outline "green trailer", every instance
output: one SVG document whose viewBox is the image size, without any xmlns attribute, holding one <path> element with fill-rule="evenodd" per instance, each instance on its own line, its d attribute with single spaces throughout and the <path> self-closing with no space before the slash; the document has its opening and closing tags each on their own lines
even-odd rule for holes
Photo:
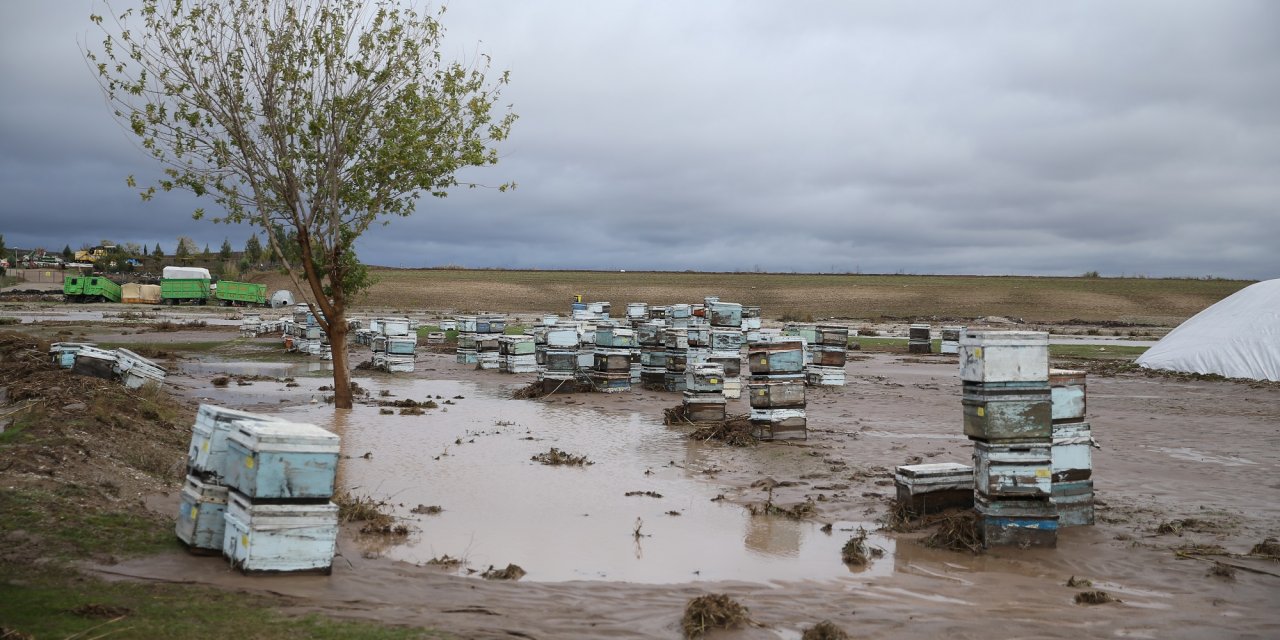
<svg viewBox="0 0 1280 640">
<path fill-rule="evenodd" d="M 262 284 L 221 280 L 216 284 L 214 296 L 224 306 L 235 306 L 254 305 L 261 306 L 267 304 L 266 286 Z"/>
<path fill-rule="evenodd" d="M 121 302 L 121 288 L 119 284 L 103 276 L 64 276 L 64 299 L 69 302 Z"/>
<path fill-rule="evenodd" d="M 162 278 L 161 283 L 161 304 L 170 305 L 175 305 L 185 302 L 189 302 L 200 305 L 205 305 L 211 296 L 210 279 L 192 279 Z"/>
</svg>

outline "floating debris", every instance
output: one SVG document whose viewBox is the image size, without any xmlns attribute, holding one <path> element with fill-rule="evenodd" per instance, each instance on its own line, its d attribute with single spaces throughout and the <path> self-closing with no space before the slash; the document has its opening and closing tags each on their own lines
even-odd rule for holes
<svg viewBox="0 0 1280 640">
<path fill-rule="evenodd" d="M 841 628 L 828 620 L 824 620 L 805 630 L 801 636 L 801 640 L 848 640 L 852 637 Z"/>
<path fill-rule="evenodd" d="M 1111 596 L 1106 592 L 1099 590 L 1080 592 L 1075 596 L 1074 600 L 1076 604 L 1093 605 L 1115 602 L 1123 602 Z"/>
<path fill-rule="evenodd" d="M 585 466 L 594 464 L 585 456 L 572 454 L 553 447 L 547 452 L 538 454 L 531 457 L 531 460 L 538 462 L 545 465 L 556 466 Z"/>
<path fill-rule="evenodd" d="M 1075 576 L 1071 576 L 1066 583 L 1066 586 L 1072 588 L 1083 588 L 1092 587 L 1092 580 L 1085 578 L 1076 578 Z"/>
<path fill-rule="evenodd" d="M 872 558 L 883 556 L 883 550 L 869 546 L 866 542 L 868 534 L 865 528 L 859 527 L 856 534 L 848 540 L 842 548 L 842 560 L 846 565 L 855 566 L 866 566 Z"/>
<path fill-rule="evenodd" d="M 1254 546 L 1250 551 L 1250 555 L 1262 556 L 1280 560 L 1280 540 L 1274 537 L 1267 537 L 1264 541 Z"/>
<path fill-rule="evenodd" d="M 657 498 L 661 498 L 664 496 L 658 492 L 652 491 L 630 491 L 623 494 L 627 497 L 641 496 Z"/>
<path fill-rule="evenodd" d="M 701 637 L 710 630 L 734 628 L 751 622 L 748 609 L 724 594 L 708 594 L 694 598 L 688 602 L 681 624 L 684 637 L 688 639 Z"/>
<path fill-rule="evenodd" d="M 416 514 L 437 515 L 443 512 L 443 508 L 438 505 L 425 505 L 419 504 L 419 505 L 411 509 L 411 513 Z"/>
<path fill-rule="evenodd" d="M 938 520 L 938 529 L 925 538 L 920 543 L 927 547 L 944 549 L 960 552 L 981 553 L 983 546 L 979 533 L 975 513 L 971 511 L 963 511 L 945 515 Z"/>
<path fill-rule="evenodd" d="M 499 570 L 495 569 L 492 565 L 480 575 L 487 580 L 518 580 L 527 574 L 524 569 L 514 564 L 508 564 L 506 568 Z"/>
</svg>

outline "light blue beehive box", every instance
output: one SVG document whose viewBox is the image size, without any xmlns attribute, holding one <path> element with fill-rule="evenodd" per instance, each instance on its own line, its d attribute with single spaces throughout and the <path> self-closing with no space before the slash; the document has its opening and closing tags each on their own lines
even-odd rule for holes
<svg viewBox="0 0 1280 640">
<path fill-rule="evenodd" d="M 333 495 L 340 443 L 337 435 L 312 424 L 281 422 L 236 421 L 227 438 L 226 485 L 251 499 L 327 499 Z"/>
<path fill-rule="evenodd" d="M 274 417 L 205 404 L 201 404 L 198 409 L 193 429 L 193 435 L 188 455 L 188 466 L 189 472 L 206 480 L 221 481 L 226 474 L 227 436 L 232 429 L 232 424 L 237 420 L 260 421 L 279 421 Z"/>
<path fill-rule="evenodd" d="M 321 503 L 258 504 L 238 492 L 232 491 L 229 496 L 226 512 L 222 552 L 234 568 L 246 573 L 315 572 L 330 574 L 338 530 L 338 507 L 331 502 Z"/>
<path fill-rule="evenodd" d="M 228 494 L 228 488 L 216 484 L 203 482 L 196 476 L 188 475 L 180 496 L 180 505 L 175 530 L 177 537 L 194 553 L 218 553 L 223 547 L 225 521 L 224 517 Z"/>
</svg>

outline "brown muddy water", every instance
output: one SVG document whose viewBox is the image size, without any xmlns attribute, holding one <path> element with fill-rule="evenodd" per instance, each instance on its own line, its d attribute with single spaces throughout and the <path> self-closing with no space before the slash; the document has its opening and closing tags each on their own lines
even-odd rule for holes
<svg viewBox="0 0 1280 640">
<path fill-rule="evenodd" d="M 461 573 L 514 563 L 525 569 L 529 581 L 601 580 L 649 583 L 736 580 L 759 582 L 869 577 L 892 572 L 894 541 L 872 533 L 868 541 L 886 553 L 868 567 L 849 569 L 840 562 L 840 548 L 859 526 L 875 529 L 871 522 L 835 522 L 831 533 L 820 532 L 822 523 L 769 515 L 752 515 L 742 506 L 725 502 L 715 484 L 697 477 L 726 464 L 724 447 L 689 441 L 681 431 L 662 425 L 655 412 L 606 413 L 588 408 L 511 400 L 507 385 L 465 381 L 381 377 L 356 379 L 377 400 L 432 399 L 442 406 L 420 415 L 382 415 L 376 406 L 360 406 L 342 413 L 323 403 L 285 408 L 273 413 L 289 419 L 314 423 L 341 434 L 346 455 L 340 468 L 340 484 L 355 494 L 384 499 L 415 530 L 406 543 L 385 545 L 373 538 L 364 547 L 392 559 L 418 564 L 446 555 L 466 561 Z M 592 464 L 581 466 L 546 466 L 530 459 L 552 447 L 587 457 Z M 416 515 L 410 512 L 419 505 L 443 507 L 439 515 Z"/>
</svg>

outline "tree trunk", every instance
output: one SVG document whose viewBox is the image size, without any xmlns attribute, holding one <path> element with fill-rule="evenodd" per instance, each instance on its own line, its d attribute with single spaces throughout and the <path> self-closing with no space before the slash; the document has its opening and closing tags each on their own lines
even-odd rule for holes
<svg viewBox="0 0 1280 640">
<path fill-rule="evenodd" d="M 338 409 L 351 409 L 353 405 L 347 347 L 348 328 L 345 318 L 345 309 L 338 305 L 334 305 L 334 317 L 328 318 L 329 326 L 328 334 L 333 358 L 334 406 Z"/>
</svg>

